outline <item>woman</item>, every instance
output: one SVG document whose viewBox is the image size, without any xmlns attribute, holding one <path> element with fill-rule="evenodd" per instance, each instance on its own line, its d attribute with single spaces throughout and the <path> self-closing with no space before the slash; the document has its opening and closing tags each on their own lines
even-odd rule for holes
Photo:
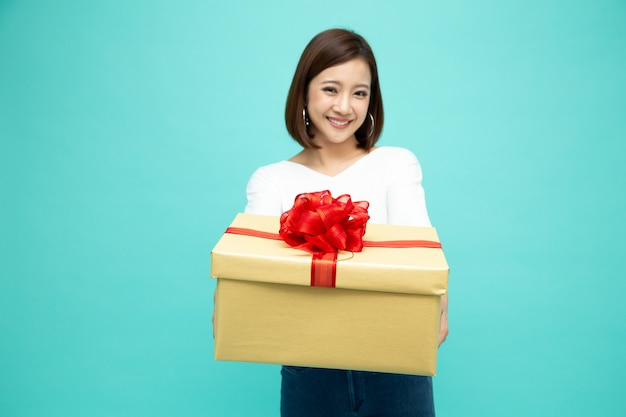
<svg viewBox="0 0 626 417">
<path fill-rule="evenodd" d="M 259 168 L 248 182 L 246 212 L 278 216 L 292 207 L 295 196 L 301 193 L 328 190 L 335 196 L 348 193 L 355 201 L 369 201 L 369 222 L 419 226 L 430 226 L 421 183 L 421 169 L 416 157 L 407 149 L 375 146 L 382 130 L 384 116 L 376 62 L 370 47 L 362 37 L 352 32 L 340 29 L 331 29 L 315 36 L 305 49 L 298 64 L 288 95 L 285 114 L 288 132 L 304 149 L 290 159 Z M 282 366 L 281 413 L 282 417 L 387 416 L 434 416 L 431 377 Z M 440 334 L 440 344 L 447 335 L 447 301 L 444 296 Z"/>
</svg>

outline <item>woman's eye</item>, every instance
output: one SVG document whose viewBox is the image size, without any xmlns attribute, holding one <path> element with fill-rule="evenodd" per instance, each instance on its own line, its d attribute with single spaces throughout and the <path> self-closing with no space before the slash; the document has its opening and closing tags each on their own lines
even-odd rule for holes
<svg viewBox="0 0 626 417">
<path fill-rule="evenodd" d="M 335 93 L 337 92 L 336 88 L 332 87 L 325 87 L 323 91 L 331 93 Z"/>
<path fill-rule="evenodd" d="M 368 95 L 367 91 L 357 91 L 355 94 L 360 97 L 367 97 Z"/>
</svg>

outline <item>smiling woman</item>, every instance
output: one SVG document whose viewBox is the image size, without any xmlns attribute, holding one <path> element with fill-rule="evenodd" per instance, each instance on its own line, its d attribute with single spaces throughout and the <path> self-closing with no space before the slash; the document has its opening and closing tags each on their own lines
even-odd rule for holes
<svg viewBox="0 0 626 417">
<path fill-rule="evenodd" d="M 343 94 L 363 96 L 369 116 L 369 123 L 364 123 L 365 117 L 355 124 L 356 128 L 353 132 L 358 147 L 368 151 L 378 139 L 382 131 L 384 116 L 382 98 L 379 84 L 377 64 L 370 46 L 360 35 L 340 29 L 331 29 L 319 34 L 310 41 L 303 53 L 296 69 L 288 95 L 285 114 L 287 129 L 292 137 L 305 148 L 317 148 L 316 143 L 312 141 L 315 132 L 311 128 L 307 113 L 307 105 L 311 105 L 310 101 L 312 90 L 317 83 L 325 83 L 322 87 L 328 95 L 337 94 L 342 89 L 340 98 Z"/>
<path fill-rule="evenodd" d="M 350 194 L 354 200 L 369 202 L 369 216 L 372 223 L 418 226 L 431 226 L 425 203 L 420 165 L 413 153 L 403 148 L 375 146 L 382 130 L 384 115 L 376 62 L 370 46 L 361 36 L 347 30 L 331 29 L 316 36 L 305 49 L 298 64 L 289 92 L 285 113 L 288 133 L 304 148 L 290 159 L 259 168 L 251 177 L 247 190 L 248 203 L 245 211 L 249 213 L 279 216 L 290 208 L 296 196 L 304 192 L 327 190 L 334 195 Z M 429 376 L 401 375 L 385 373 L 282 366 L 281 413 L 283 417 L 325 417 L 339 415 L 370 416 L 434 416 L 432 382 Z M 442 302 L 440 342 L 447 336 L 447 301 L 444 295 Z"/>
<path fill-rule="evenodd" d="M 311 125 L 310 130 L 317 146 L 323 147 L 322 144 L 333 145 L 342 145 L 354 138 L 355 132 L 364 123 L 368 109 L 371 77 L 369 68 L 363 60 L 357 58 L 336 66 L 328 68 L 315 77 L 311 82 L 308 89 L 308 104 L 305 110 L 308 114 Z"/>
</svg>

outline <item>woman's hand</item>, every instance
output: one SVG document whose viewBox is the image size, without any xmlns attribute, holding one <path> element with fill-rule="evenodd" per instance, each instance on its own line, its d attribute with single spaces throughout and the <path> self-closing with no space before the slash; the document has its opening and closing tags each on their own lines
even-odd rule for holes
<svg viewBox="0 0 626 417">
<path fill-rule="evenodd" d="M 447 294 L 441 297 L 441 314 L 440 318 L 439 341 L 439 347 L 445 341 L 448 335 L 448 320 L 447 316 L 448 304 L 448 298 Z"/>
</svg>

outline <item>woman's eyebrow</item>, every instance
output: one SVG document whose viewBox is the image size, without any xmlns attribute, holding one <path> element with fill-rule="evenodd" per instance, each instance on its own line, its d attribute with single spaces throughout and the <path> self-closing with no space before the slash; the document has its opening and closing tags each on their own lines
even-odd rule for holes
<svg viewBox="0 0 626 417">
<path fill-rule="evenodd" d="M 325 80 L 320 83 L 322 84 L 330 84 L 342 86 L 341 82 L 333 80 Z M 359 84 L 354 87 L 356 88 L 365 88 L 369 90 L 370 88 L 369 84 Z"/>
</svg>

